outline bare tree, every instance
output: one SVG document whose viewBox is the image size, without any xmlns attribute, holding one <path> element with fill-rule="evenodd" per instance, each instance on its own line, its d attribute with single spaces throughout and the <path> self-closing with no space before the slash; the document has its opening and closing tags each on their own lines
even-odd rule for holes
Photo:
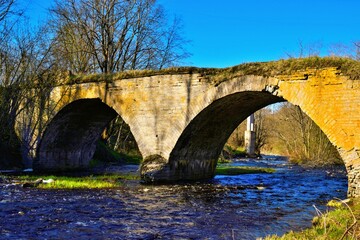
<svg viewBox="0 0 360 240">
<path fill-rule="evenodd" d="M 269 117 L 270 113 L 269 109 L 265 108 L 264 108 L 254 113 L 255 122 L 254 126 L 255 138 L 255 153 L 256 155 L 260 155 L 262 148 L 268 143 L 269 133 L 271 130 L 271 124 L 269 124 Z M 227 145 L 234 149 L 244 147 L 245 144 L 244 139 L 244 133 L 246 129 L 246 121 L 244 121 L 236 128 L 229 138 L 226 144 Z"/>
<path fill-rule="evenodd" d="M 68 62 L 67 66 L 72 71 L 99 72 L 108 73 L 130 69 L 158 69 L 172 65 L 188 55 L 183 46 L 185 41 L 179 33 L 180 29 L 180 21 L 176 17 L 171 25 L 167 24 L 166 16 L 162 7 L 156 4 L 156 0 L 136 0 L 132 1 L 120 0 L 67 0 L 56 1 L 56 5 L 52 12 L 54 16 L 53 27 L 56 31 L 57 37 L 57 50 L 61 58 Z"/>
<path fill-rule="evenodd" d="M 301 40 L 299 40 L 298 43 L 298 52 L 293 53 L 289 52 L 287 52 L 285 53 L 288 58 L 304 58 L 308 57 L 319 56 L 323 48 L 323 44 L 321 41 L 313 42 L 306 44 Z"/>
<path fill-rule="evenodd" d="M 277 145 L 281 152 L 282 152 L 289 156 L 292 161 L 297 163 L 311 165 L 319 165 L 339 162 L 340 157 L 335 147 L 330 142 L 327 137 L 315 123 L 298 107 L 287 103 L 274 115 L 273 123 L 278 127 L 274 128 L 275 138 L 272 138 L 272 144 Z"/>
<path fill-rule="evenodd" d="M 11 9 L 15 2 L 15 0 L 0 0 L 0 22 L 3 22 L 8 15 L 12 13 Z"/>
<path fill-rule="evenodd" d="M 355 43 L 354 41 L 355 49 L 355 53 L 353 58 L 356 60 L 360 60 L 360 41 L 356 41 Z"/>
<path fill-rule="evenodd" d="M 56 69 L 50 56 L 50 51 L 52 43 L 46 33 L 46 29 L 42 28 L 37 29 L 30 27 L 29 23 L 24 19 L 17 19 L 17 23 L 12 27 L 12 31 L 6 35 L 6 41 L 2 41 L 0 45 L 0 123 L 2 127 L 0 130 L 0 146 L 9 149 L 6 151 L 1 151 L 8 160 L 15 159 L 19 160 L 23 159 L 26 166 L 29 166 L 37 143 L 36 133 L 41 132 L 44 125 L 42 122 L 43 114 L 45 110 L 44 101 L 44 94 L 50 90 L 49 85 L 54 79 Z M 21 157 L 17 156 L 12 157 L 7 153 L 12 151 L 12 155 L 21 154 Z"/>
<path fill-rule="evenodd" d="M 265 108 L 261 109 L 255 113 L 255 130 L 254 128 L 255 134 L 255 154 L 260 155 L 262 148 L 267 144 L 269 136 L 269 132 L 271 127 L 268 123 L 268 116 L 270 113 L 269 109 Z"/>
</svg>

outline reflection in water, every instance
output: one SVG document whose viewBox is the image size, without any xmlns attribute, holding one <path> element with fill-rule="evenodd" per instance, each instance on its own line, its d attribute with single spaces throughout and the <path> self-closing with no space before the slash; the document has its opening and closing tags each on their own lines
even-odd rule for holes
<svg viewBox="0 0 360 240">
<path fill-rule="evenodd" d="M 306 170 L 289 164 L 283 159 L 271 158 L 264 161 L 238 160 L 233 165 L 271 166 L 278 170 L 273 174 L 253 174 L 234 176 L 218 176 L 211 182 L 175 185 L 146 186 L 133 182 L 122 188 L 103 190 L 60 190 L 22 189 L 17 187 L 3 185 L 0 189 L 0 239 L 160 239 L 232 239 L 232 234 L 237 239 L 252 239 L 274 233 L 281 234 L 292 229 L 297 230 L 311 225 L 311 220 L 315 213 L 312 204 L 320 208 L 329 200 L 335 197 L 346 198 L 347 182 L 343 168 L 315 170 Z"/>
</svg>

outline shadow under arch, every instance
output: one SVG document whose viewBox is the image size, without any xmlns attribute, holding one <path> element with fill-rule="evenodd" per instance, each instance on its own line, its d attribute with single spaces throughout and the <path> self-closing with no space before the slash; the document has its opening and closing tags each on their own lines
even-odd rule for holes
<svg viewBox="0 0 360 240">
<path fill-rule="evenodd" d="M 268 92 L 252 91 L 245 91 L 226 96 L 215 101 L 208 106 L 202 111 L 190 122 L 181 135 L 170 155 L 169 160 L 169 167 L 172 173 L 169 177 L 175 180 L 180 179 L 185 180 L 206 179 L 214 177 L 217 160 L 227 140 L 236 127 L 251 114 L 268 105 L 279 102 L 287 101 L 280 97 L 273 95 Z"/>
<path fill-rule="evenodd" d="M 60 110 L 51 121 L 48 125 L 39 144 L 37 151 L 37 156 L 34 162 L 34 170 L 60 170 L 82 168 L 88 167 L 90 161 L 96 149 L 96 144 L 106 126 L 118 115 L 116 111 L 103 102 L 97 97 L 92 99 L 81 99 L 73 101 Z"/>
</svg>

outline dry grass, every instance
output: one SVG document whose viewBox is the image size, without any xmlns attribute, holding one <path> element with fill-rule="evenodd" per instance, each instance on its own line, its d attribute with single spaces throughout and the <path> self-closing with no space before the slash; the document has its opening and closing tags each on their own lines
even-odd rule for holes
<svg viewBox="0 0 360 240">
<path fill-rule="evenodd" d="M 279 75 L 287 75 L 292 74 L 298 71 L 305 70 L 309 68 L 314 69 L 318 69 L 332 67 L 339 69 L 342 74 L 349 76 L 350 79 L 360 79 L 360 62 L 348 58 L 332 57 L 311 57 L 307 58 L 293 58 L 285 60 L 272 61 L 268 62 L 262 62 L 246 63 L 231 67 L 222 69 L 216 68 L 177 67 L 160 70 L 135 70 L 127 71 L 111 74 L 74 75 L 66 74 L 61 76 L 67 80 L 63 80 L 61 84 L 87 83 L 92 82 L 111 82 L 123 79 L 148 77 L 160 75 L 190 74 L 197 73 L 203 76 L 205 80 L 208 80 L 216 85 L 220 83 L 236 77 L 248 75 L 257 75 L 267 77 L 275 77 Z"/>
</svg>

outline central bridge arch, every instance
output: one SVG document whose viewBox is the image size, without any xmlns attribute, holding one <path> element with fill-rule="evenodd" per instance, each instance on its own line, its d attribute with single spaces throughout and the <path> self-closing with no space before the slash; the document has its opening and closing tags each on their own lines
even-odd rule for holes
<svg viewBox="0 0 360 240">
<path fill-rule="evenodd" d="M 284 101 L 284 99 L 273 95 L 263 91 L 259 92 L 253 91 L 245 91 L 228 95 L 213 102 L 196 116 L 185 129 L 176 144 L 170 155 L 169 161 L 170 167 L 176 169 L 175 177 L 181 179 L 203 179 L 210 178 L 214 176 L 216 164 L 220 154 L 226 142 L 232 133 L 240 123 L 246 119 L 249 115 L 266 106 L 275 103 Z M 203 169 L 201 172 L 194 169 Z"/>
</svg>

